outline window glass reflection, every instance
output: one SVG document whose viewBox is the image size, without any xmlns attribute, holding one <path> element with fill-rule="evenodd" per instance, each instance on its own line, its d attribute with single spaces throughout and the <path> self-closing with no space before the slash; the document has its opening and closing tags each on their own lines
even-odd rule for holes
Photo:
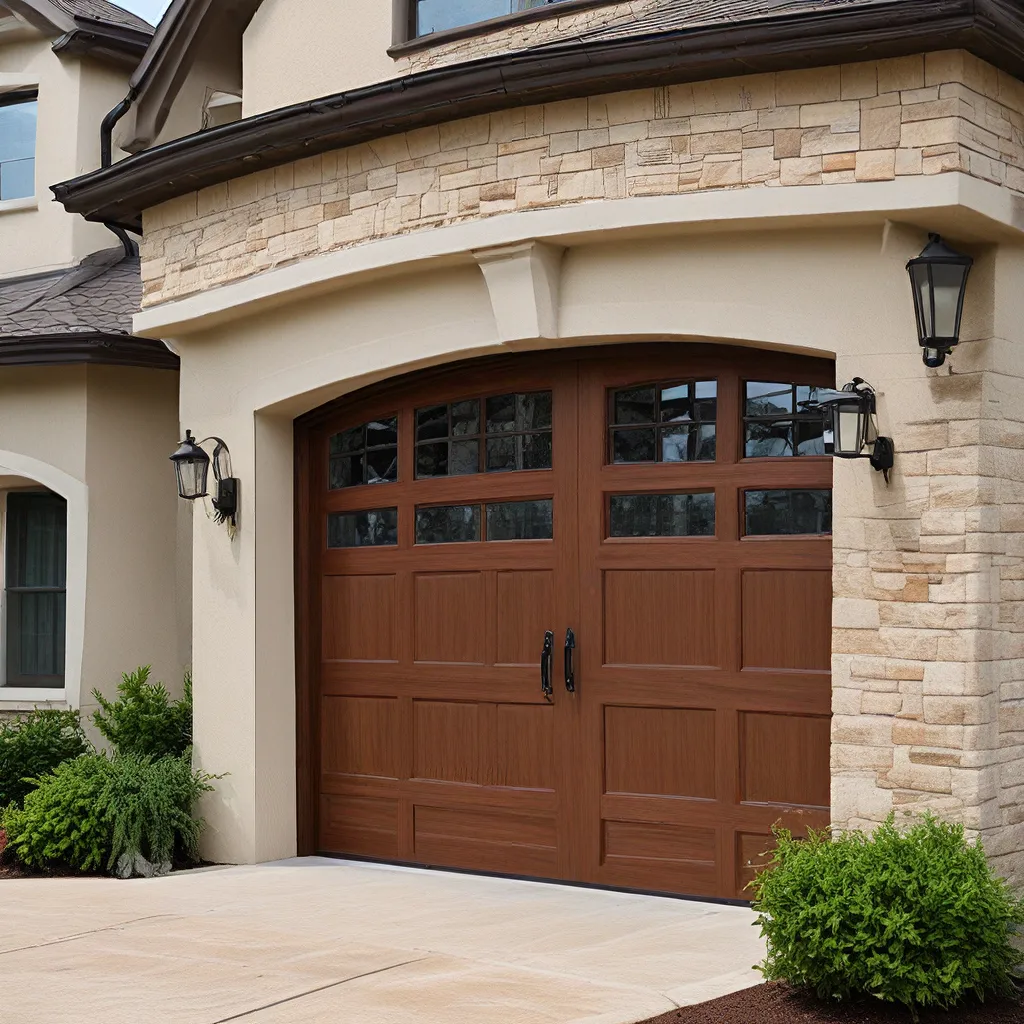
<svg viewBox="0 0 1024 1024">
<path fill-rule="evenodd" d="M 832 533 L 832 491 L 825 489 L 808 490 L 798 489 L 781 489 L 777 490 L 753 490 L 745 492 L 746 534 L 750 536 L 783 535 L 827 535 Z"/>
<path fill-rule="evenodd" d="M 609 432 L 610 460 L 615 463 L 715 461 L 716 454 L 717 381 L 699 380 L 632 387 L 612 393 L 611 404 L 612 423 Z"/>
</svg>

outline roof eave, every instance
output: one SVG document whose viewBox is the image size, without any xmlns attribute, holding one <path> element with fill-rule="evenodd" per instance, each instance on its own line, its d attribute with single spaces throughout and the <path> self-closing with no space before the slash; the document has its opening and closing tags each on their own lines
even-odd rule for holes
<svg viewBox="0 0 1024 1024">
<path fill-rule="evenodd" d="M 236 177 L 397 132 L 515 106 L 661 84 L 851 62 L 962 47 L 1016 77 L 1024 80 L 1024 14 L 1014 0 L 899 0 L 890 4 L 805 15 L 795 15 L 593 43 L 565 42 L 428 71 L 288 107 L 166 143 L 115 165 L 53 186 L 55 197 L 70 211 L 98 221 L 115 222 L 139 231 L 142 211 L 170 199 Z"/>
<path fill-rule="evenodd" d="M 81 332 L 0 337 L 0 366 L 51 365 L 78 365 L 82 364 L 132 366 L 154 369 L 175 370 L 179 369 L 179 359 L 161 342 L 126 335 L 97 331 L 79 331 Z"/>
<path fill-rule="evenodd" d="M 82 24 L 58 38 L 52 45 L 53 52 L 88 56 L 114 63 L 131 71 L 146 52 L 150 37 L 144 33 L 125 28 L 120 28 L 82 19 Z"/>
</svg>

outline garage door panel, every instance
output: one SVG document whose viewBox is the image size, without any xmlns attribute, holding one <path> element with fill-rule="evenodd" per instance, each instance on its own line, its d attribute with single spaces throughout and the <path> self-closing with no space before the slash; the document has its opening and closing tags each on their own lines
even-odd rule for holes
<svg viewBox="0 0 1024 1024">
<path fill-rule="evenodd" d="M 421 662 L 474 664 L 481 665 L 487 660 L 486 639 L 487 605 L 484 573 L 480 572 L 417 574 L 414 586 L 414 638 L 415 660 Z"/>
<path fill-rule="evenodd" d="M 495 706 L 492 778 L 495 786 L 553 791 L 556 786 L 554 724 L 554 708 L 550 705 L 500 704 Z"/>
<path fill-rule="evenodd" d="M 743 664 L 745 668 L 761 668 L 827 671 L 830 667 L 832 578 L 830 570 L 775 570 L 744 571 L 742 578 L 742 616 Z"/>
<path fill-rule="evenodd" d="M 398 699 L 379 697 L 348 697 L 328 696 L 323 698 L 321 713 L 322 739 L 322 770 L 327 773 L 397 778 L 399 762 L 397 747 L 399 720 Z"/>
<path fill-rule="evenodd" d="M 830 799 L 829 784 L 830 735 L 831 722 L 829 716 L 805 716 L 753 713 L 741 713 L 742 800 L 750 802 L 828 808 Z"/>
<path fill-rule="evenodd" d="M 695 894 L 710 894 L 716 890 L 718 879 L 717 848 L 717 831 L 710 828 L 695 828 L 679 825 L 645 822 L 606 820 L 603 824 L 602 844 L 603 848 L 602 866 L 615 884 L 644 888 L 650 887 L 652 879 L 657 879 L 658 888 L 671 888 Z"/>
<path fill-rule="evenodd" d="M 610 706 L 604 709 L 605 792 L 610 793 L 679 796 L 707 799 L 715 799 L 716 715 L 714 709 Z"/>
<path fill-rule="evenodd" d="M 344 660 L 395 661 L 398 657 L 396 642 L 396 577 L 392 575 L 338 575 L 324 577 L 322 607 L 322 655 L 325 660 Z"/>
<path fill-rule="evenodd" d="M 480 726 L 481 710 L 477 704 L 423 700 L 415 700 L 413 704 L 414 778 L 476 784 L 482 784 L 484 780 L 480 762 Z"/>
<path fill-rule="evenodd" d="M 616 570 L 604 573 L 604 609 L 605 665 L 626 665 L 717 666 L 715 607 L 715 573 L 710 570 L 693 571 L 673 570 L 649 571 Z"/>
<path fill-rule="evenodd" d="M 400 856 L 398 834 L 400 803 L 395 799 L 324 795 L 320 799 L 320 828 L 322 849 L 339 850 L 361 856 L 395 859 Z"/>
<path fill-rule="evenodd" d="M 322 466 L 309 474 L 313 511 L 298 509 L 311 563 L 301 567 L 315 691 L 303 703 L 316 709 L 319 795 L 304 789 L 301 810 L 323 851 L 706 896 L 750 897 L 744 890 L 780 822 L 798 833 L 829 822 L 831 540 L 824 515 L 815 520 L 819 535 L 800 534 L 806 505 L 764 496 L 752 505 L 749 491 L 828 491 L 833 462 L 819 453 L 820 426 L 799 402 L 801 388 L 835 382 L 828 361 L 689 343 L 621 346 L 483 360 L 349 395 L 331 411 L 314 413 L 299 464 Z M 327 473 L 330 458 L 352 460 L 355 440 L 369 453 L 385 412 L 398 426 L 385 447 L 396 450 L 397 479 L 368 488 Z M 379 535 L 359 526 L 331 535 L 351 545 L 324 548 L 327 516 L 394 508 L 398 527 Z M 553 530 L 519 510 L 492 510 L 495 503 L 552 501 Z M 550 694 L 542 693 L 541 651 L 546 631 L 552 632 Z M 566 686 L 566 636 L 574 631 L 574 692 Z"/>
<path fill-rule="evenodd" d="M 506 810 L 463 807 L 441 807 L 417 805 L 414 809 L 414 838 L 416 859 L 421 862 L 448 865 L 469 865 L 482 870 L 553 877 L 557 870 L 557 831 L 554 817 L 517 813 Z"/>
<path fill-rule="evenodd" d="M 496 642 L 495 663 L 499 665 L 537 665 L 542 635 L 554 624 L 554 576 L 551 570 L 498 571 L 495 581 L 496 589 L 495 622 Z"/>
</svg>

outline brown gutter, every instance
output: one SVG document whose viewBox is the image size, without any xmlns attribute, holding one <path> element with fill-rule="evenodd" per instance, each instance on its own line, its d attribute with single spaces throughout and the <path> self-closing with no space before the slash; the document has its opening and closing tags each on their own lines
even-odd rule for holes
<svg viewBox="0 0 1024 1024">
<path fill-rule="evenodd" d="M 69 365 L 82 364 L 131 366 L 155 369 L 178 370 L 180 360 L 161 342 L 129 336 L 112 335 L 101 332 L 84 331 L 80 332 L 20 337 L 0 337 L 0 366 L 49 365 Z"/>
<path fill-rule="evenodd" d="M 592 42 L 573 41 L 521 51 L 400 78 L 281 109 L 167 143 L 112 166 L 51 187 L 59 203 L 88 219 L 140 229 L 142 211 L 168 200 L 237 177 L 387 135 L 483 113 L 553 100 L 671 83 L 894 57 L 959 47 L 1024 81 L 1024 13 L 1018 0 L 893 0 L 877 5 Z"/>
</svg>

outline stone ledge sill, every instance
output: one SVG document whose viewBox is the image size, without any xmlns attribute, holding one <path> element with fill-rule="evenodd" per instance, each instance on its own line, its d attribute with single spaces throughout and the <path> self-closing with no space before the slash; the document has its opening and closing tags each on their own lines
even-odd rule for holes
<svg viewBox="0 0 1024 1024">
<path fill-rule="evenodd" d="M 37 197 L 32 197 L 0 201 L 0 214 L 17 212 L 38 209 L 38 204 Z"/>
<path fill-rule="evenodd" d="M 38 690 L 27 690 L 16 698 L 0 696 L 0 715 L 11 713 L 28 712 L 37 709 L 43 708 L 64 709 L 68 707 L 65 691 L 61 690 L 52 691 L 47 694 L 43 694 Z M 4 691 L 0 687 L 0 695 Z"/>
</svg>

